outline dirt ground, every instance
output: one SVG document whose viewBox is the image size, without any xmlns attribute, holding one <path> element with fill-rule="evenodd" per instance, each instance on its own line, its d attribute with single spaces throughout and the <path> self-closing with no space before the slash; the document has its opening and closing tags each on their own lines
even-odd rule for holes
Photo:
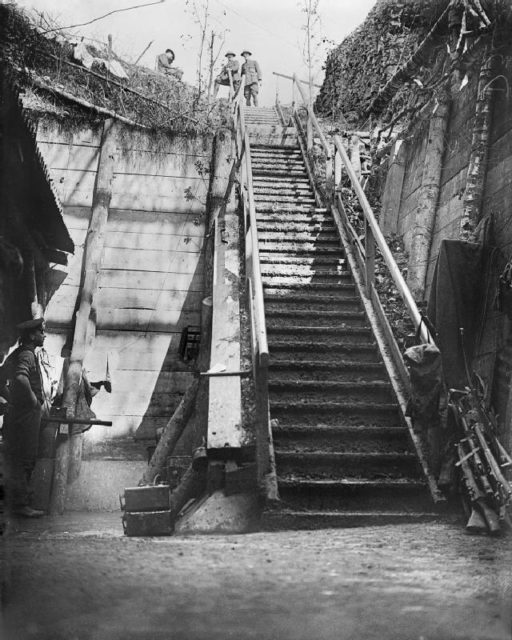
<svg viewBox="0 0 512 640">
<path fill-rule="evenodd" d="M 156 538 L 127 538 L 122 535 L 119 514 L 72 514 L 59 519 L 14 523 L 7 544 L 12 572 L 3 610 L 4 640 L 222 640 L 230 638 L 238 640 L 435 640 L 508 639 L 512 637 L 512 540 L 468 537 L 458 525 L 437 523 L 299 532 L 257 533 L 248 535 Z"/>
</svg>

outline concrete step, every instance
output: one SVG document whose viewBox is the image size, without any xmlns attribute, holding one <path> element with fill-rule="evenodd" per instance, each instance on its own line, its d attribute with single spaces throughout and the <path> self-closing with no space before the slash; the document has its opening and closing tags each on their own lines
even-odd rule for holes
<svg viewBox="0 0 512 640">
<path fill-rule="evenodd" d="M 343 251 L 338 239 L 332 238 L 313 241 L 303 238 L 295 239 L 283 238 L 282 235 L 274 234 L 269 237 L 259 238 L 259 251 L 265 253 L 290 253 L 294 254 L 299 253 L 303 254 L 307 252 L 311 254 L 320 253 L 324 254 L 329 251 L 338 256 L 343 255 Z"/>
<path fill-rule="evenodd" d="M 337 287 L 332 293 L 321 290 L 317 291 L 313 291 L 309 290 L 304 292 L 299 291 L 276 291 L 270 285 L 265 292 L 265 305 L 274 304 L 284 305 L 288 308 L 308 309 L 313 305 L 316 310 L 343 309 L 361 309 L 361 302 L 359 297 L 353 295 L 355 288 L 349 288 L 343 287 L 339 292 Z"/>
<path fill-rule="evenodd" d="M 421 470 L 416 457 L 412 452 L 332 452 L 320 451 L 294 452 L 275 449 L 275 456 L 277 471 L 281 477 L 306 477 L 310 479 L 337 479 L 362 477 L 368 480 L 389 479 L 419 478 Z"/>
<path fill-rule="evenodd" d="M 282 340 L 273 336 L 269 340 L 271 362 L 293 359 L 298 362 L 305 361 L 327 361 L 337 363 L 341 360 L 356 360 L 360 362 L 375 362 L 378 357 L 377 345 L 373 342 L 363 343 L 349 343 L 345 341 L 332 339 L 324 342 L 316 341 L 307 342 L 297 339 Z"/>
<path fill-rule="evenodd" d="M 288 293 L 295 294 L 299 292 L 312 294 L 317 293 L 321 295 L 327 294 L 330 295 L 336 295 L 341 298 L 345 294 L 353 298 L 355 291 L 355 283 L 344 283 L 336 284 L 317 282 L 300 283 L 290 282 L 271 282 L 264 283 L 264 292 L 265 296 L 273 293 L 279 296 L 286 296 Z"/>
<path fill-rule="evenodd" d="M 315 213 L 313 209 L 304 210 L 304 207 L 297 208 L 297 210 L 287 208 L 284 212 L 274 208 L 268 207 L 265 211 L 258 207 L 256 216 L 258 223 L 280 222 L 297 223 L 315 225 L 332 223 L 332 216 L 322 213 Z"/>
<path fill-rule="evenodd" d="M 352 282 L 352 278 L 350 274 L 336 276 L 330 275 L 323 275 L 319 273 L 314 276 L 287 275 L 271 274 L 264 274 L 263 279 L 264 288 L 270 287 L 279 288 L 295 288 L 308 287 L 312 284 L 317 285 L 323 285 L 333 289 L 339 286 L 344 286 Z"/>
<path fill-rule="evenodd" d="M 288 161 L 284 162 L 270 161 L 259 161 L 255 160 L 252 164 L 253 173 L 256 175 L 260 174 L 271 173 L 271 175 L 280 174 L 288 174 L 292 176 L 299 175 L 307 179 L 307 175 L 305 167 L 303 163 L 298 161 Z"/>
<path fill-rule="evenodd" d="M 282 161 L 290 161 L 303 162 L 303 157 L 301 152 L 290 148 L 282 149 L 276 149 L 268 148 L 257 149 L 251 146 L 251 160 L 256 161 L 262 161 L 264 162 L 273 160 Z"/>
<path fill-rule="evenodd" d="M 321 510 L 336 511 L 340 513 L 371 511 L 404 511 L 410 513 L 432 512 L 433 508 L 431 497 L 424 482 L 419 479 L 381 479 L 375 480 L 355 479 L 332 480 L 302 479 L 278 477 L 278 486 L 281 499 L 287 508 L 298 507 L 302 509 L 316 511 Z"/>
<path fill-rule="evenodd" d="M 334 327 L 312 326 L 305 324 L 301 324 L 300 318 L 293 322 L 268 323 L 267 328 L 267 332 L 269 336 L 269 340 L 277 339 L 281 342 L 293 342 L 300 341 L 321 344 L 326 344 L 331 340 L 344 342 L 348 344 L 373 344 L 373 335 L 370 329 L 365 327 Z"/>
<path fill-rule="evenodd" d="M 325 234 L 337 236 L 337 231 L 335 226 L 331 221 L 325 220 L 318 222 L 313 220 L 309 221 L 296 221 L 290 220 L 281 215 L 281 219 L 277 219 L 264 221 L 260 220 L 257 225 L 258 229 L 258 233 L 271 232 L 283 234 L 288 232 L 293 238 L 297 234 L 307 235 L 312 238 L 321 237 Z"/>
<path fill-rule="evenodd" d="M 265 166 L 257 167 L 253 167 L 253 176 L 269 176 L 274 177 L 281 176 L 298 177 L 302 178 L 306 176 L 305 170 L 287 167 L 278 168 L 274 167 L 263 167 Z"/>
<path fill-rule="evenodd" d="M 267 327 L 297 321 L 306 324 L 312 324 L 323 327 L 339 327 L 350 326 L 356 327 L 368 325 L 366 315 L 363 311 L 344 310 L 328 311 L 319 311 L 315 309 L 304 310 L 273 308 L 266 308 Z"/>
<path fill-rule="evenodd" d="M 270 368 L 270 380 L 277 379 L 281 380 L 302 378 L 310 380 L 349 380 L 353 381 L 366 380 L 387 380 L 386 370 L 382 362 L 366 362 L 343 360 L 338 362 L 317 360 L 308 360 L 282 359 L 277 361 L 271 359 Z"/>
<path fill-rule="evenodd" d="M 341 297 L 337 302 L 332 302 L 329 297 L 326 301 L 322 301 L 321 297 L 314 298 L 310 303 L 305 302 L 301 299 L 297 300 L 280 297 L 265 296 L 265 309 L 268 314 L 280 314 L 288 316 L 299 316 L 303 313 L 307 315 L 312 312 L 318 315 L 328 314 L 329 317 L 332 312 L 342 315 L 362 311 L 362 307 L 359 299 L 354 297 Z"/>
<path fill-rule="evenodd" d="M 253 180 L 253 186 L 256 188 L 264 186 L 279 189 L 284 187 L 289 188 L 294 187 L 300 189 L 310 189 L 310 183 L 307 178 L 279 176 L 275 177 L 267 176 L 255 176 Z"/>
<path fill-rule="evenodd" d="M 426 505 L 425 510 L 412 512 L 398 509 L 394 511 L 381 510 L 363 511 L 348 511 L 344 512 L 332 511 L 304 511 L 285 508 L 281 509 L 264 510 L 260 523 L 261 529 L 265 531 L 304 530 L 314 530 L 326 528 L 337 528 L 366 527 L 434 522 L 439 520 L 443 517 L 430 506 L 430 511 Z"/>
<path fill-rule="evenodd" d="M 291 401 L 285 400 L 272 399 L 270 407 L 272 419 L 277 418 L 280 424 L 284 425 L 296 422 L 299 417 L 302 425 L 333 425 L 356 426 L 360 425 L 381 427 L 386 426 L 395 427 L 399 425 L 399 410 L 397 405 L 393 403 L 329 401 L 315 402 L 315 401 L 295 399 Z"/>
<path fill-rule="evenodd" d="M 345 258 L 330 254 L 324 255 L 294 254 L 268 254 L 263 252 L 259 254 L 261 265 L 287 265 L 304 267 L 308 267 L 312 269 L 319 268 L 330 268 L 336 270 L 336 272 L 347 269 Z"/>
<path fill-rule="evenodd" d="M 293 277 L 308 277 L 313 279 L 330 277 L 335 278 L 341 278 L 345 280 L 351 280 L 352 276 L 343 263 L 341 265 L 331 264 L 318 264 L 290 263 L 262 261 L 261 266 L 262 274 L 266 276 L 273 276 L 282 277 L 286 276 Z"/>
<path fill-rule="evenodd" d="M 256 208 L 257 219 L 260 216 L 270 215 L 275 216 L 292 215 L 307 216 L 311 215 L 315 207 L 308 203 L 278 203 L 269 201 L 265 203 L 259 203 Z"/>
<path fill-rule="evenodd" d="M 338 234 L 333 227 L 328 227 L 324 230 L 323 228 L 317 229 L 313 226 L 299 226 L 297 230 L 293 230 L 280 227 L 276 229 L 267 229 L 258 230 L 258 240 L 263 241 L 270 240 L 276 242 L 281 242 L 286 243 L 303 241 L 308 242 L 336 243 L 341 246 L 341 242 Z"/>
<path fill-rule="evenodd" d="M 320 402 L 325 401 L 354 403 L 366 401 L 380 403 L 392 403 L 395 398 L 391 386 L 388 381 L 350 381 L 316 380 L 300 379 L 296 380 L 286 379 L 277 380 L 273 379 L 269 384 L 269 392 L 271 404 L 273 400 L 293 402 L 296 398 L 302 401 Z"/>
<path fill-rule="evenodd" d="M 305 205 L 314 206 L 315 200 L 312 196 L 306 195 L 296 195 L 298 196 L 282 194 L 284 195 L 276 194 L 275 197 L 268 194 L 260 194 L 262 195 L 255 194 L 256 211 L 259 209 L 260 205 L 278 207 L 282 205 L 304 206 Z"/>
<path fill-rule="evenodd" d="M 266 124 L 262 125 L 248 125 L 251 149 L 253 145 L 266 146 L 271 148 L 278 147 L 286 147 L 298 149 L 297 135 L 294 127 L 284 127 L 280 125 L 271 125 Z"/>
<path fill-rule="evenodd" d="M 410 444 L 409 433 L 405 427 L 378 427 L 360 425 L 356 426 L 324 425 L 303 426 L 300 422 L 284 425 L 275 419 L 272 429 L 274 448 L 284 451 L 314 451 L 320 449 L 330 449 L 339 452 L 410 452 Z"/>
<path fill-rule="evenodd" d="M 256 200 L 263 196 L 270 196 L 272 197 L 277 196 L 281 198 L 284 196 L 302 198 L 313 198 L 314 196 L 312 189 L 308 186 L 301 188 L 286 185 L 278 186 L 255 185 L 253 190 Z"/>
</svg>

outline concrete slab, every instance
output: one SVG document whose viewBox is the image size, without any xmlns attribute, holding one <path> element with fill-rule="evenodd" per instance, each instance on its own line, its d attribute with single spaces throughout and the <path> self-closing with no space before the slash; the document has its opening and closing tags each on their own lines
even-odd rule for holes
<svg viewBox="0 0 512 640">
<path fill-rule="evenodd" d="M 202 501 L 190 512 L 180 519 L 175 528 L 175 534 L 181 535 L 219 533 L 244 533 L 255 529 L 259 518 L 259 511 L 258 496 L 254 494 L 241 494 L 225 496 L 223 491 L 218 491 Z"/>
</svg>

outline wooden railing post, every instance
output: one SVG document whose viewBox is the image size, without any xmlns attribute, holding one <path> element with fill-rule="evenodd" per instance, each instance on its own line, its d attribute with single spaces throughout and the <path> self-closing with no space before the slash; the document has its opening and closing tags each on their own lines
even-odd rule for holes
<svg viewBox="0 0 512 640">
<path fill-rule="evenodd" d="M 334 166 L 333 156 L 332 154 L 326 158 L 325 171 L 325 177 L 326 191 L 327 201 L 329 205 L 333 203 L 335 191 Z"/>
<path fill-rule="evenodd" d="M 365 268 L 366 290 L 368 297 L 371 297 L 371 291 L 375 281 L 375 239 L 371 228 L 368 221 L 365 219 Z"/>
<path fill-rule="evenodd" d="M 341 189 L 342 171 L 343 164 L 341 158 L 335 147 L 334 156 L 334 189 L 335 193 Z"/>
<path fill-rule="evenodd" d="M 313 145 L 313 130 L 310 112 L 308 108 L 307 113 L 307 126 L 306 130 L 307 136 L 307 148 L 308 154 L 312 151 Z"/>
<path fill-rule="evenodd" d="M 361 170 L 360 147 L 360 138 L 356 135 L 352 135 L 350 142 L 350 159 L 356 175 L 359 181 L 361 181 Z"/>
</svg>

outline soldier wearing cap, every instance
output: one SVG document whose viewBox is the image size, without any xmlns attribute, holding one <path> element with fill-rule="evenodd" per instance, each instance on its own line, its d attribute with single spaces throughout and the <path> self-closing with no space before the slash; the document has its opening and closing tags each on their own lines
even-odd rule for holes
<svg viewBox="0 0 512 640">
<path fill-rule="evenodd" d="M 42 406 L 45 400 L 42 377 L 38 359 L 35 351 L 37 347 L 42 347 L 45 339 L 44 320 L 40 318 L 20 323 L 17 327 L 20 337 L 20 345 L 10 355 L 2 367 L 2 380 L 0 385 L 7 388 L 3 393 L 8 395 L 9 408 L 4 420 L 3 435 L 4 433 L 7 471 L 7 500 L 15 514 L 27 517 L 38 517 L 45 514 L 30 507 L 30 481 L 37 457 L 42 411 Z"/>
<path fill-rule="evenodd" d="M 241 83 L 239 69 L 239 64 L 235 57 L 235 53 L 228 51 L 224 56 L 228 59 L 226 64 L 222 68 L 221 73 L 215 78 L 213 98 L 215 99 L 221 85 L 228 86 L 232 86 L 235 94 L 237 93 Z"/>
<path fill-rule="evenodd" d="M 251 59 L 252 53 L 245 49 L 241 54 L 245 61 L 242 66 L 241 70 L 241 74 L 244 78 L 244 95 L 246 99 L 246 105 L 251 107 L 251 96 L 253 101 L 254 106 L 258 106 L 258 97 L 259 87 L 262 81 L 262 76 L 258 61 Z"/>
<path fill-rule="evenodd" d="M 158 55 L 156 61 L 157 71 L 163 74 L 173 78 L 180 81 L 183 75 L 183 71 L 176 67 L 172 66 L 175 59 L 175 55 L 172 49 L 168 48 L 164 53 Z"/>
</svg>

